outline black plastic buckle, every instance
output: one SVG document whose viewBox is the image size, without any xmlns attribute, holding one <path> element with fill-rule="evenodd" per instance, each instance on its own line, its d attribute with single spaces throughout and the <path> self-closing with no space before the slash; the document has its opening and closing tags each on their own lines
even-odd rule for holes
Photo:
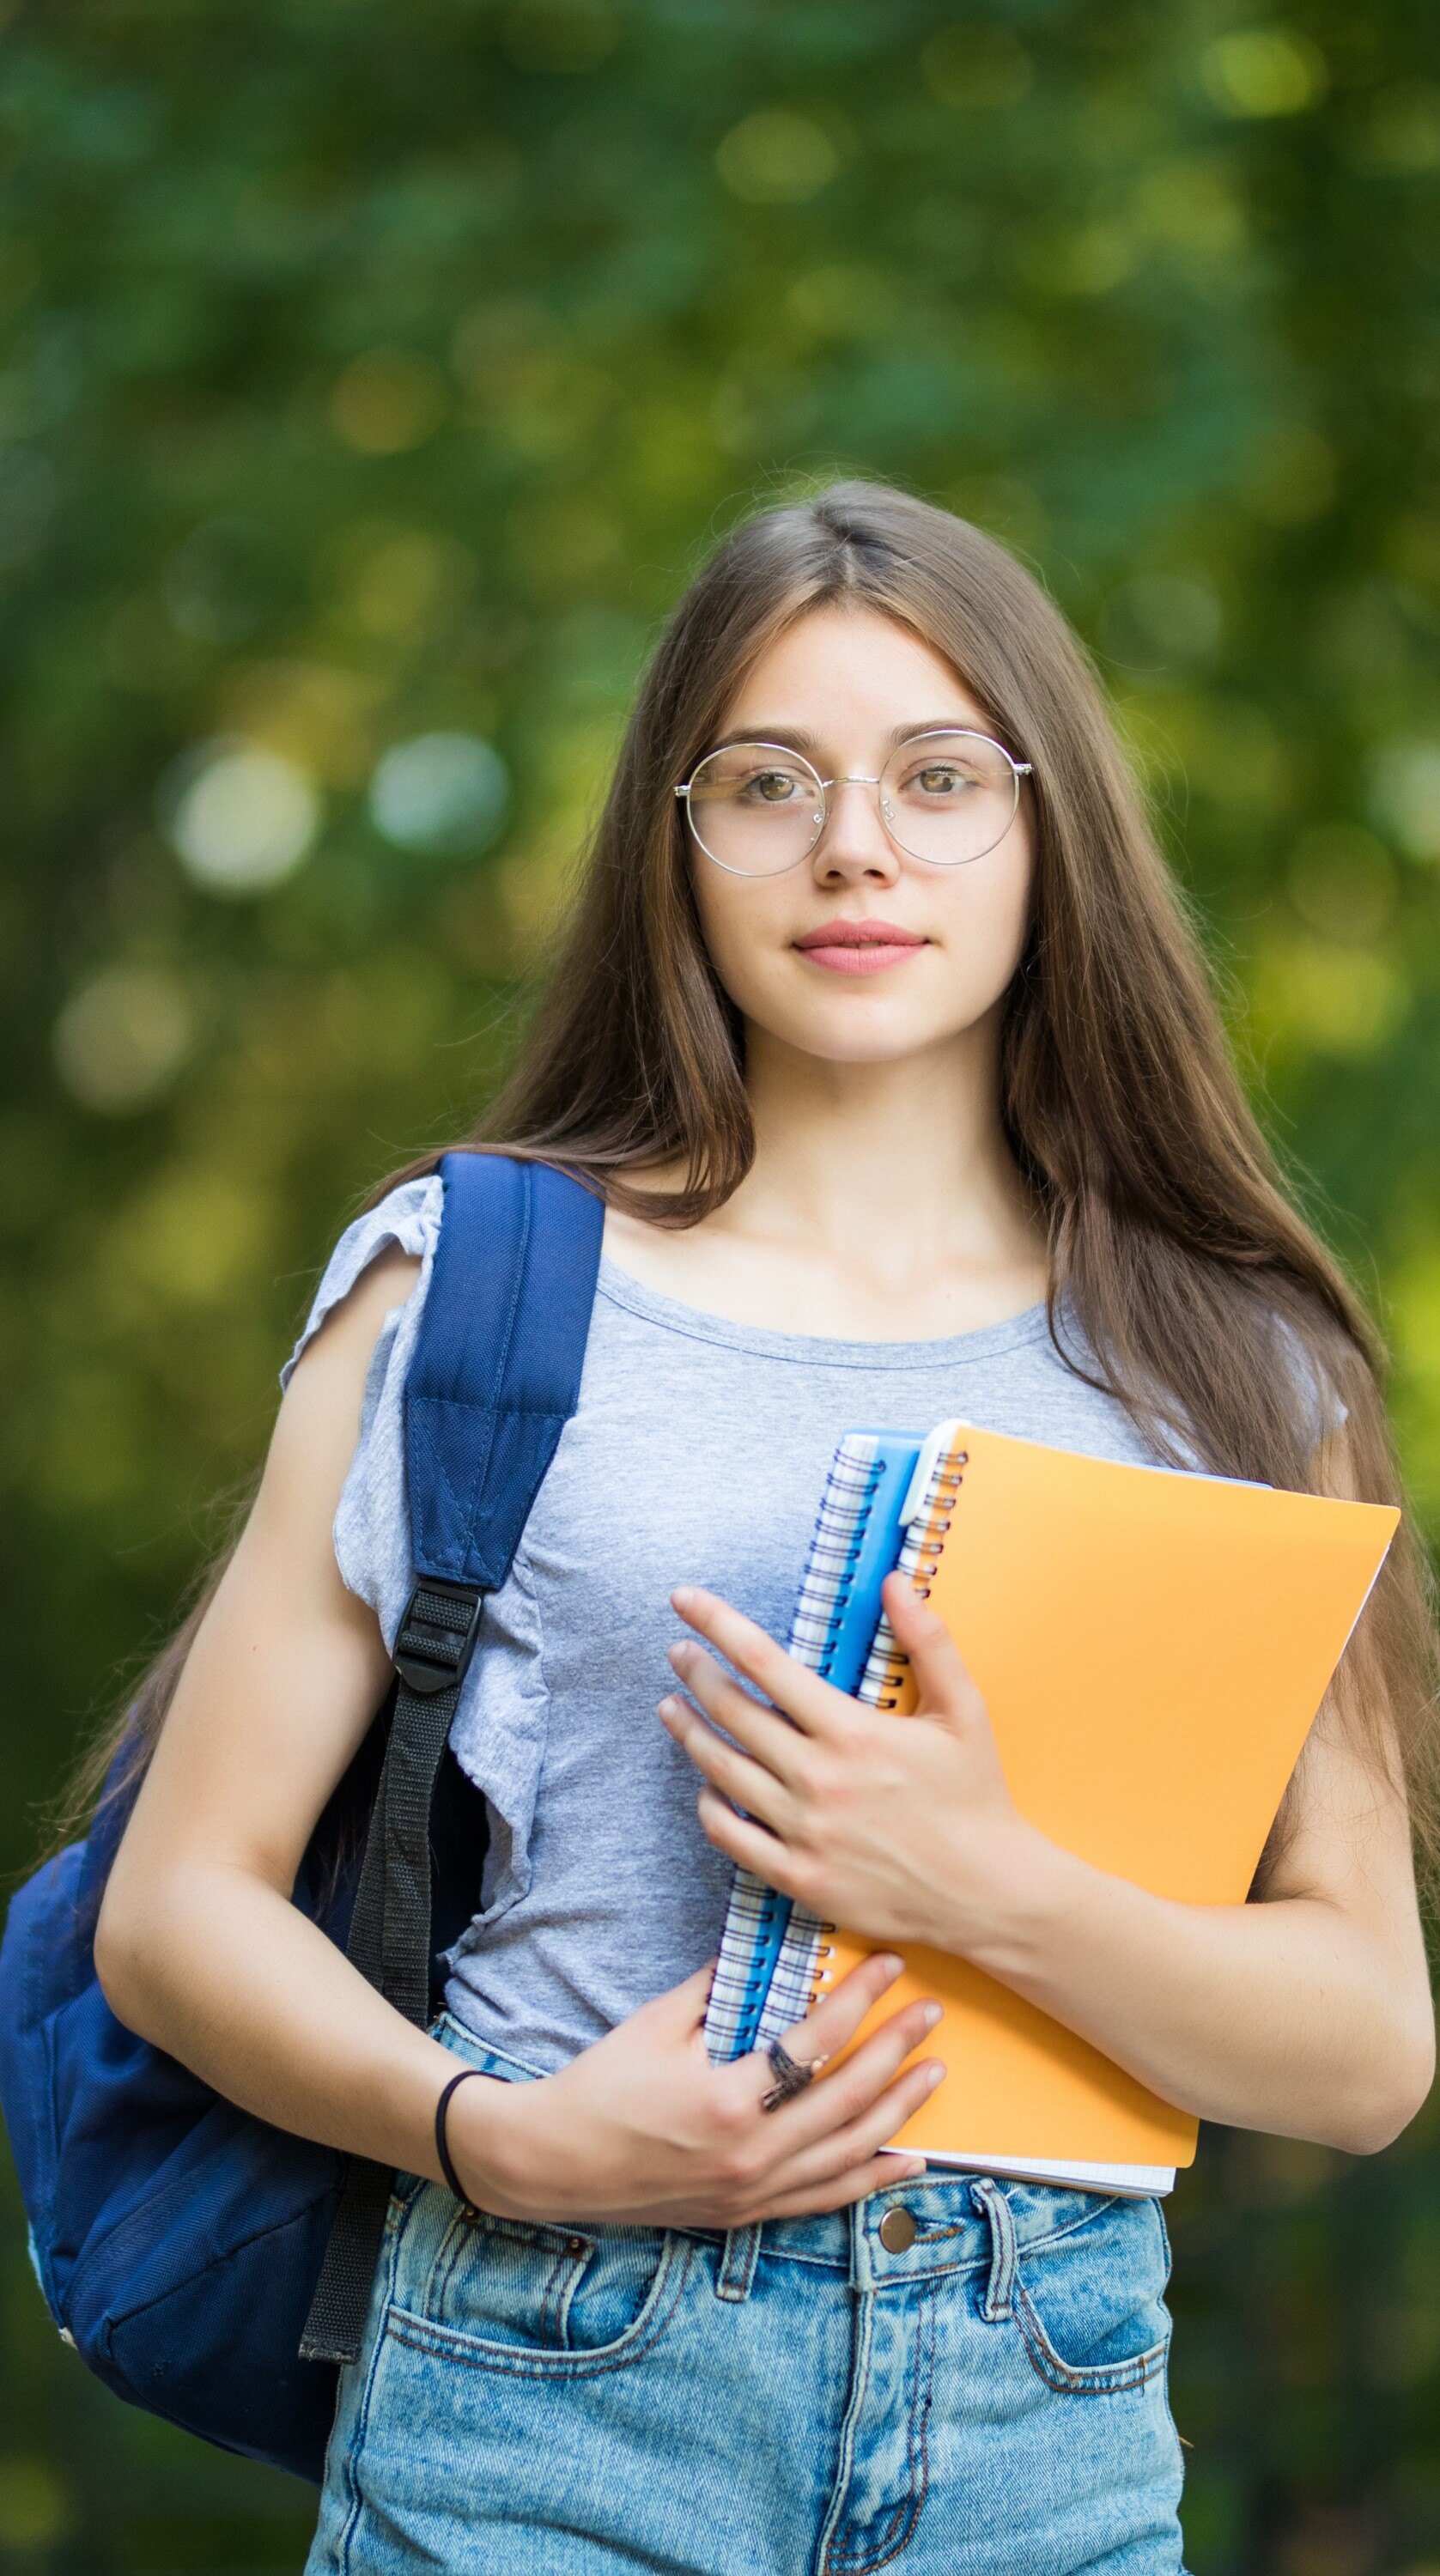
<svg viewBox="0 0 1440 2576">
<path fill-rule="evenodd" d="M 397 1633 L 393 1662 L 397 1672 L 414 1694 L 427 1697 L 458 1687 L 467 1669 L 477 1641 L 483 1611 L 484 1594 L 474 1587 L 426 1577 L 417 1583 L 406 1606 Z M 440 1624 L 425 1613 L 425 1596 L 463 1604 L 469 1617 L 464 1631 Z"/>
</svg>

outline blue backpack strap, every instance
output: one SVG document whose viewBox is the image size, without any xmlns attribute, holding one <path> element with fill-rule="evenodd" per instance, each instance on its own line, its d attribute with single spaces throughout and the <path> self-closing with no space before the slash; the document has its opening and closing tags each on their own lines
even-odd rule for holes
<svg viewBox="0 0 1440 2576">
<path fill-rule="evenodd" d="M 406 1462 L 415 1585 L 396 1634 L 394 1713 L 347 1946 L 353 1963 L 411 2021 L 424 2027 L 430 2004 L 431 1816 L 436 1779 L 480 1625 L 484 1595 L 505 1581 L 536 1495 L 578 1397 L 600 1253 L 605 1207 L 595 1194 L 550 1166 L 486 1154 L 450 1154 L 440 1164 L 446 1198 L 439 1242 L 405 1394 Z M 301 2345 L 306 2359 L 349 2361 L 358 2355 L 391 2182 L 388 2171 L 354 2159 Z"/>
<path fill-rule="evenodd" d="M 488 1155 L 451 1154 L 441 1163 L 446 1205 L 433 1275 L 406 1389 L 406 1448 L 413 1558 L 417 1576 L 492 1592 L 506 1580 L 524 1525 L 567 1418 L 575 1411 L 600 1253 L 604 1205 L 592 1192 L 549 1166 Z"/>
</svg>

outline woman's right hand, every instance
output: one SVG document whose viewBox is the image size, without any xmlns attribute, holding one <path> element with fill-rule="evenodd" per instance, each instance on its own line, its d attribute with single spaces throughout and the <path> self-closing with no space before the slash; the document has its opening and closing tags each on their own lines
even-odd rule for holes
<svg viewBox="0 0 1440 2576">
<path fill-rule="evenodd" d="M 918 2001 L 882 2024 L 846 2061 L 772 2113 L 759 2107 L 775 2078 L 764 2050 L 720 2066 L 710 2063 L 702 2026 L 714 1966 L 645 2006 L 553 2076 L 528 2082 L 488 2080 L 458 2087 L 447 2114 L 447 2141 L 455 2168 L 474 2204 L 497 2216 L 532 2220 L 735 2227 L 766 2219 L 838 2209 L 925 2169 L 923 2157 L 879 2151 L 917 2110 L 944 2073 L 937 2061 L 903 2064 L 941 2017 L 937 2004 Z M 882 1953 L 860 1964 L 783 2039 L 788 2053 L 800 2064 L 838 2055 L 902 1968 L 900 1959 Z"/>
</svg>

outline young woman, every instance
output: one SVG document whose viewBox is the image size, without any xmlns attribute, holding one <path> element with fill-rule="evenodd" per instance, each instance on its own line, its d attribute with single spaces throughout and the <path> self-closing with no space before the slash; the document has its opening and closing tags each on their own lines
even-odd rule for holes
<svg viewBox="0 0 1440 2576">
<path fill-rule="evenodd" d="M 421 1164 L 346 1235 L 316 1298 L 252 1517 L 185 1654 L 100 1921 L 99 1971 L 118 2015 L 255 2113 L 400 2169 L 364 2356 L 343 2381 L 312 2572 L 667 2570 L 674 2576 L 855 2576 L 901 2558 L 915 2576 L 1178 2570 L 1179 2455 L 1165 2400 L 1164 2231 L 1158 2202 L 944 2174 L 884 2150 L 934 2080 L 920 2004 L 775 2110 L 764 2057 L 712 2068 L 699 2032 L 733 1861 L 885 1945 L 921 1939 L 974 1961 L 1202 2118 L 1372 2151 L 1396 2136 L 1430 2085 L 1433 2035 L 1406 1820 L 1431 1817 L 1423 1603 L 1411 1557 L 1394 1557 L 1307 1746 L 1249 1905 L 1190 1909 L 1105 1876 L 1042 1839 L 1010 1805 L 983 1705 L 937 1621 L 893 1580 L 887 1606 L 922 1683 L 921 1714 L 900 1727 L 822 1685 L 781 1651 L 826 1461 L 845 1427 L 966 1417 L 1088 1452 L 1388 1499 L 1395 1488 L 1366 1322 L 1280 1187 L 1230 1068 L 1191 932 L 1145 828 L 1090 670 L 1060 617 L 1007 552 L 965 524 L 893 491 L 852 484 L 758 517 L 725 542 L 675 613 L 639 697 L 564 957 L 487 1137 L 585 1176 L 606 1198 L 605 1254 L 580 1399 L 473 1664 L 451 1742 L 491 1811 L 482 1911 L 454 1952 L 445 2019 L 429 2037 L 405 2024 L 287 1900 L 299 1858 L 387 1683 L 387 1641 L 409 1588 L 398 1404 L 440 1220 L 441 1186 Z M 786 2040 L 801 2069 L 839 2051 L 898 1967 L 882 1953 Z M 470 2213 L 442 2181 L 432 2122 L 458 2060 L 481 2071 L 451 2096 L 447 2138 Z"/>
</svg>

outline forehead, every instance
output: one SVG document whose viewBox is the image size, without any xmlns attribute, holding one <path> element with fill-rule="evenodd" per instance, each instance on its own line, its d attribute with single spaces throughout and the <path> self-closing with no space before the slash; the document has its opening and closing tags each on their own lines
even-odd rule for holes
<svg viewBox="0 0 1440 2576">
<path fill-rule="evenodd" d="M 906 627 L 870 608 L 828 603 L 797 618 L 760 655 L 740 683 L 723 717 L 724 731 L 768 725 L 824 735 L 861 725 L 878 733 L 950 722 L 987 728 L 985 712 L 946 659 Z"/>
</svg>

